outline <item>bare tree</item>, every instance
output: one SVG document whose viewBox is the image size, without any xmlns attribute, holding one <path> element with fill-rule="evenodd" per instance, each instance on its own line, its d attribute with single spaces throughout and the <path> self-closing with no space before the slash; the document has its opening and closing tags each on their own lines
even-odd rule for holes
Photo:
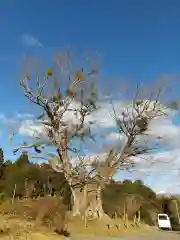
<svg viewBox="0 0 180 240">
<path fill-rule="evenodd" d="M 114 176 L 121 170 L 128 170 L 133 168 L 136 164 L 135 158 L 144 158 L 147 153 L 151 153 L 161 147 L 160 146 L 161 137 L 159 136 L 153 138 L 149 138 L 148 133 L 148 128 L 151 121 L 157 118 L 166 115 L 169 109 L 162 104 L 162 97 L 164 89 L 164 86 L 157 89 L 149 92 L 149 96 L 145 95 L 146 97 L 144 100 L 142 94 L 142 89 L 138 86 L 135 92 L 135 97 L 131 99 L 130 104 L 122 112 L 118 113 L 115 110 L 112 103 L 114 121 L 116 122 L 118 132 L 125 140 L 122 144 L 122 139 L 114 144 L 108 152 L 105 158 L 100 161 L 97 157 L 92 164 L 93 177 L 96 181 L 98 185 L 97 189 L 96 206 L 100 217 L 104 217 L 104 212 L 102 206 L 101 192 L 105 188 L 106 184 L 109 184 Z"/>
<path fill-rule="evenodd" d="M 75 188 L 77 185 L 84 186 L 86 182 L 88 174 L 85 165 L 81 158 L 79 161 L 74 167 L 68 155 L 68 151 L 72 151 L 78 155 L 79 150 L 70 146 L 70 143 L 77 138 L 83 140 L 87 137 L 92 138 L 91 131 L 91 125 L 94 123 L 86 121 L 86 117 L 97 109 L 96 102 L 97 94 L 95 76 L 97 74 L 97 70 L 95 66 L 89 71 L 85 72 L 85 68 L 75 72 L 70 66 L 71 65 L 70 60 L 67 55 L 56 55 L 54 59 L 54 63 L 53 67 L 48 69 L 42 78 L 38 75 L 36 79 L 36 83 L 34 84 L 33 78 L 28 72 L 20 82 L 22 88 L 25 96 L 33 103 L 37 105 L 42 109 L 42 113 L 38 118 L 37 122 L 42 124 L 44 127 L 45 136 L 48 140 L 48 143 L 44 144 L 43 138 L 34 134 L 35 141 L 31 144 L 26 143 L 18 148 L 14 149 L 14 153 L 24 148 L 34 148 L 35 152 L 39 154 L 39 158 L 47 160 L 51 165 L 55 171 L 64 173 L 64 175 L 70 186 L 72 193 L 74 205 L 73 212 L 74 215 L 80 214 L 80 208 L 84 208 L 85 202 L 79 202 L 80 198 L 76 196 Z M 55 149 L 55 153 L 45 151 L 45 146 L 53 146 Z"/>
<path fill-rule="evenodd" d="M 140 87 L 135 90 L 135 97 L 130 99 L 131 106 L 126 108 L 122 113 L 116 113 L 114 108 L 113 116 L 119 132 L 125 137 L 125 144 L 121 149 L 117 148 L 112 148 L 104 158 L 106 160 L 102 161 L 97 157 L 93 163 L 83 157 L 79 157 L 77 163 L 73 164 L 68 154 L 71 151 L 79 155 L 79 150 L 71 147 L 71 142 L 77 138 L 83 140 L 87 137 L 94 138 L 91 134 L 91 127 L 93 123 L 87 121 L 88 115 L 97 110 L 97 95 L 96 84 L 94 80 L 94 76 L 97 72 L 96 67 L 87 72 L 83 69 L 76 71 L 69 70 L 70 63 L 66 61 L 66 67 L 62 63 L 62 58 L 56 55 L 55 60 L 55 67 L 48 69 L 43 78 L 37 77 L 35 86 L 29 73 L 21 80 L 20 84 L 26 97 L 33 103 L 39 106 L 43 110 L 42 114 L 38 119 L 38 123 L 43 124 L 47 139 L 46 144 L 55 147 L 55 153 L 50 153 L 45 151 L 45 145 L 41 136 L 37 136 L 36 141 L 30 145 L 26 144 L 14 150 L 16 153 L 19 149 L 26 148 L 33 148 L 38 153 L 40 158 L 48 160 L 55 171 L 59 172 L 63 172 L 65 177 L 68 182 L 71 189 L 74 203 L 73 208 L 73 215 L 78 215 L 90 208 L 95 215 L 99 217 L 105 216 L 102 206 L 101 193 L 102 189 L 108 184 L 115 174 L 121 169 L 125 169 L 132 168 L 134 164 L 132 157 L 140 156 L 157 148 L 157 145 L 146 143 L 142 140 L 147 134 L 147 130 L 150 123 L 153 119 L 166 114 L 164 107 L 160 102 L 160 97 L 163 92 L 163 88 L 158 89 L 156 96 L 154 96 L 154 89 L 144 100 L 140 93 Z M 95 196 L 94 200 L 88 201 L 88 191 L 87 186 L 91 183 L 95 185 Z M 63 83 L 64 79 L 67 85 L 63 91 Z M 53 86 L 52 91 L 50 91 L 49 85 Z M 82 197 L 77 196 L 82 191 Z"/>
</svg>

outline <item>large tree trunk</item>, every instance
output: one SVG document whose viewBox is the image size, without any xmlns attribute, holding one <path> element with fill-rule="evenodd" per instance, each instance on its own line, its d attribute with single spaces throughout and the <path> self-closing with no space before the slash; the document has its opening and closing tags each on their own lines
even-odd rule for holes
<svg viewBox="0 0 180 240">
<path fill-rule="evenodd" d="M 77 216 L 84 217 L 82 216 L 97 218 L 102 218 L 105 214 L 102 206 L 101 191 L 102 187 L 96 182 L 90 184 L 86 184 L 82 186 L 78 186 L 77 184 L 75 188 L 72 187 L 72 185 L 73 179 L 67 174 L 65 174 L 65 177 L 68 182 L 71 189 L 72 197 L 72 214 L 73 216 Z M 67 149 L 68 143 L 68 136 L 67 131 L 66 131 L 63 138 L 61 139 L 61 143 L 59 147 L 61 151 L 61 155 L 64 163 L 67 167 L 66 171 L 68 174 L 69 170 L 69 166 Z"/>
<path fill-rule="evenodd" d="M 104 216 L 105 215 L 102 204 L 101 191 L 101 186 L 96 186 L 96 189 L 89 189 L 88 196 L 88 206 L 86 210 L 86 215 L 87 217 L 91 217 L 97 219 L 102 219 Z"/>
<path fill-rule="evenodd" d="M 73 216 L 78 216 L 82 218 L 85 217 L 88 219 L 100 219 L 109 217 L 104 213 L 104 212 L 102 204 L 101 191 L 101 186 L 97 186 L 97 184 L 93 184 L 89 185 L 87 184 L 82 188 L 75 188 L 70 190 L 72 191 L 73 203 L 72 212 Z"/>
<path fill-rule="evenodd" d="M 75 187 L 76 188 L 71 188 L 72 196 L 72 215 L 75 216 L 82 216 L 84 213 L 87 207 L 87 201 L 88 203 L 87 196 L 87 188 L 86 184 L 83 188 L 79 186 Z"/>
</svg>

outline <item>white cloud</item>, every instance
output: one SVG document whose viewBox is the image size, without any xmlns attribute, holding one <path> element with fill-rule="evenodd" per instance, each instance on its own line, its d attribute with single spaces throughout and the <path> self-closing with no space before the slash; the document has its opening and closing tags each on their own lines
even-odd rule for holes
<svg viewBox="0 0 180 240">
<path fill-rule="evenodd" d="M 107 130 L 113 128 L 117 127 L 116 126 L 115 122 L 112 116 L 112 105 L 109 103 L 101 103 L 100 106 L 99 110 L 95 111 L 90 115 L 86 117 L 85 122 L 86 125 L 90 122 L 94 122 L 93 127 L 93 132 L 95 132 L 97 136 L 100 132 L 103 136 L 107 134 Z M 21 130 L 20 134 L 27 134 L 29 133 L 32 137 L 34 129 L 33 126 L 32 128 L 33 122 L 29 120 L 30 127 L 28 128 L 27 123 L 27 121 L 22 121 L 21 124 Z M 73 111 L 69 111 L 64 114 L 64 118 L 69 125 L 69 127 L 72 123 L 74 124 L 79 122 L 79 118 L 76 118 Z M 126 105 L 122 102 L 118 102 L 113 105 L 117 112 L 119 112 Z M 35 129 L 40 128 L 38 132 L 38 133 L 43 132 L 44 132 L 44 128 L 36 121 L 37 122 L 34 121 L 34 126 L 36 126 Z M 71 104 L 70 108 L 73 109 L 79 106 L 75 104 Z M 27 127 L 28 129 L 28 131 L 27 132 Z"/>
<path fill-rule="evenodd" d="M 161 118 L 154 120 L 150 124 L 148 133 L 153 136 L 160 136 L 162 139 L 162 143 L 170 148 L 179 148 L 180 146 L 180 140 L 179 142 L 180 136 L 180 126 L 175 125 L 172 121 L 173 119 L 174 118 L 162 117 Z"/>
<path fill-rule="evenodd" d="M 85 118 L 85 124 L 88 124 L 88 122 L 95 122 L 92 126 L 92 132 L 98 140 L 104 142 L 105 140 L 109 142 L 120 141 L 124 141 L 124 137 L 117 133 L 116 124 L 113 118 L 112 104 L 105 102 L 101 102 L 99 110 L 95 111 L 90 115 Z M 180 128 L 172 123 L 172 118 L 175 114 L 171 115 L 167 117 L 160 117 L 152 121 L 149 128 L 148 133 L 152 138 L 159 136 L 162 138 L 162 143 L 172 149 L 178 147 L 180 144 L 178 140 L 180 136 Z M 44 135 L 45 130 L 42 125 L 37 122 L 37 121 L 33 123 L 32 119 L 31 121 L 22 121 L 21 124 L 19 133 L 23 135 L 27 135 L 31 136 L 35 135 L 35 131 L 39 134 Z M 79 121 L 79 118 L 75 118 L 73 111 L 69 111 L 64 114 L 64 118 L 69 124 L 69 126 Z M 113 105 L 116 113 L 120 114 L 126 105 L 126 103 L 121 101 L 116 101 Z M 73 104 L 69 107 L 72 109 L 77 107 L 77 105 Z M 27 119 L 25 115 L 16 115 L 20 118 L 22 116 Z M 28 118 L 32 116 L 27 115 Z"/>
<path fill-rule="evenodd" d="M 110 132 L 112 133 L 108 134 L 106 138 L 111 141 L 112 141 L 120 140 L 124 137 L 121 135 L 117 132 Z"/>
<path fill-rule="evenodd" d="M 127 174 L 127 176 L 133 179 L 141 179 L 147 184 L 155 191 L 159 193 L 159 192 L 172 193 L 180 193 L 180 149 L 172 149 L 174 150 L 170 150 L 162 152 L 161 152 L 151 155 L 146 155 L 146 160 L 138 162 L 136 167 L 135 168 L 131 173 Z"/>
<path fill-rule="evenodd" d="M 11 134 L 15 132 L 18 132 L 21 126 L 25 123 L 26 123 L 26 121 L 30 120 L 30 124 L 32 120 L 30 119 L 34 119 L 34 116 L 32 114 L 26 113 L 23 114 L 17 113 L 13 116 L 7 116 L 3 114 L 0 114 L 0 122 L 3 130 L 7 133 Z M 34 126 L 34 121 L 33 124 Z M 26 125 L 27 127 L 27 124 Z"/>
<path fill-rule="evenodd" d="M 33 36 L 28 34 L 24 34 L 22 37 L 22 40 L 23 44 L 27 45 L 25 46 L 36 47 L 43 47 L 42 43 L 36 38 Z"/>
<path fill-rule="evenodd" d="M 131 172 L 133 173 L 121 172 L 118 174 L 118 178 L 123 178 L 128 177 L 136 179 L 141 178 L 157 192 L 163 191 L 173 193 L 180 192 L 180 177 L 179 173 L 180 165 L 180 127 L 173 124 L 172 120 L 175 113 L 171 111 L 169 117 L 161 117 L 155 120 L 151 123 L 148 131 L 151 136 L 162 136 L 162 143 L 168 147 L 165 151 L 157 153 L 153 155 L 147 155 L 147 160 L 137 159 L 137 167 Z M 100 109 L 96 111 L 91 115 L 87 117 L 86 121 L 96 121 L 93 127 L 93 131 L 97 136 L 101 135 L 102 138 L 98 138 L 97 143 L 94 144 L 94 152 L 95 152 L 97 145 L 103 145 L 104 140 L 111 141 L 116 141 L 120 137 L 122 141 L 122 139 L 116 131 L 116 126 L 114 121 L 112 117 L 112 105 L 107 102 L 103 102 Z M 42 125 L 37 122 L 35 123 L 33 120 L 33 116 L 26 114 L 22 115 L 17 113 L 14 123 L 13 123 L 14 119 L 12 120 L 7 120 L 12 124 L 13 124 L 19 122 L 18 128 L 21 135 L 26 136 L 31 136 L 31 137 L 35 134 L 40 135 L 44 138 L 46 133 Z M 126 104 L 123 102 L 115 102 L 114 105 L 116 112 L 120 113 Z M 71 121 L 74 117 L 70 111 L 66 116 L 67 121 Z M 0 121 L 2 120 L 6 123 L 4 114 L 0 114 Z M 91 159 L 97 156 L 92 152 Z M 100 154 L 100 158 L 104 158 L 104 154 Z"/>
<path fill-rule="evenodd" d="M 19 128 L 19 131 L 18 131 L 20 135 L 28 136 L 31 137 L 35 136 L 44 137 L 46 134 L 44 127 L 42 124 L 34 124 L 34 121 L 30 120 L 24 120 Z"/>
</svg>

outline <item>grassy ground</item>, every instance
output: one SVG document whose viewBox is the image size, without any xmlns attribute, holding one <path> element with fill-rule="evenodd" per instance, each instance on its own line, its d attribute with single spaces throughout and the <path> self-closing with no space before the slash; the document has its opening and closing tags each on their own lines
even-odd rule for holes
<svg viewBox="0 0 180 240">
<path fill-rule="evenodd" d="M 29 222 L 18 219 L 13 217 L 0 215 L 0 227 L 2 231 L 0 233 L 0 239 L 5 240 L 30 240 L 53 240 L 64 239 L 64 238 L 59 236 L 54 233 L 43 227 L 38 228 L 38 229 L 35 227 L 33 222 Z"/>
<path fill-rule="evenodd" d="M 0 239 L 5 240 L 25 240 L 39 240 L 43 239 L 44 240 L 48 239 L 49 240 L 64 239 L 64 237 L 59 235 L 54 232 L 54 227 L 51 220 L 51 215 L 54 215 L 53 206 L 54 206 L 51 201 L 31 201 L 27 200 L 23 202 L 16 201 L 13 205 L 9 202 L 4 203 L 0 207 Z M 84 222 L 77 218 L 75 218 L 68 220 L 68 230 L 72 235 L 95 236 L 120 236 L 132 234 L 136 232 L 143 231 L 149 231 L 152 229 L 143 223 L 138 227 L 134 227 L 130 221 L 126 226 L 123 221 L 119 219 L 115 220 L 108 220 L 104 219 L 103 221 L 88 221 L 86 227 L 84 226 Z M 37 225 L 37 214 L 42 213 L 44 208 L 48 214 L 48 219 L 46 215 Z M 62 218 L 58 219 L 58 224 L 63 224 L 60 222 Z M 51 211 L 49 211 L 49 207 L 51 204 Z"/>
<path fill-rule="evenodd" d="M 33 221 L 29 222 L 21 219 L 18 219 L 14 217 L 6 216 L 1 216 L 0 214 L 0 227 L 4 231 L 0 233 L 0 239 L 5 240 L 40 240 L 57 240 L 66 239 L 62 236 L 60 236 L 53 232 L 52 229 L 48 229 L 47 227 L 42 226 L 36 227 Z M 142 231 L 151 231 L 152 229 L 144 225 L 141 225 L 140 228 L 136 228 L 130 227 L 127 229 L 123 228 L 119 231 L 114 228 L 109 231 L 104 229 L 103 224 L 99 222 L 99 223 L 95 222 L 91 222 L 86 229 L 83 227 L 82 222 L 79 222 L 75 221 L 70 223 L 69 230 L 75 235 L 92 236 L 90 237 L 101 236 L 114 236 L 112 237 L 119 236 L 117 237 L 122 236 L 134 234 L 134 233 Z"/>
</svg>

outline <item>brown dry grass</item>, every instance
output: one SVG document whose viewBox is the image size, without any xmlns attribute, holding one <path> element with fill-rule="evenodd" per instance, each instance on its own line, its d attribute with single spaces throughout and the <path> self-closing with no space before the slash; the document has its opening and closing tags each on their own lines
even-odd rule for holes
<svg viewBox="0 0 180 240">
<path fill-rule="evenodd" d="M 134 227 L 130 221 L 128 224 L 128 229 L 125 225 L 123 221 L 119 219 L 113 220 L 110 219 L 101 221 L 88 221 L 87 226 L 88 227 L 84 227 L 84 222 L 77 218 L 70 218 L 66 219 L 67 215 L 67 210 L 62 204 L 59 208 L 59 201 L 55 198 L 45 198 L 43 199 L 35 200 L 15 201 L 13 205 L 8 201 L 4 203 L 0 206 L 0 229 L 4 229 L 2 233 L 0 231 L 0 238 L 4 240 L 25 239 L 31 240 L 44 239 L 54 240 L 59 239 L 65 239 L 54 233 L 54 229 L 58 227 L 60 229 L 66 228 L 67 221 L 68 223 L 68 229 L 71 233 L 75 234 L 97 236 L 118 236 L 122 235 L 131 234 L 135 232 L 140 231 L 150 230 L 150 227 L 142 224 L 138 227 Z"/>
<path fill-rule="evenodd" d="M 31 222 L 24 221 L 21 219 L 13 218 L 9 216 L 5 216 L 1 215 L 0 218 L 0 226 L 2 231 L 0 234 L 0 239 L 5 240 L 51 240 L 60 240 L 65 238 L 59 236 L 52 232 L 42 226 L 37 229 L 35 225 Z"/>
<path fill-rule="evenodd" d="M 69 231 L 74 233 L 78 235 L 99 236 L 106 236 L 117 237 L 135 233 L 135 232 L 144 231 L 148 231 L 152 229 L 148 226 L 144 224 L 140 224 L 139 227 L 134 227 L 131 221 L 130 223 L 129 221 L 128 228 L 125 227 L 124 222 L 120 219 L 115 220 L 111 220 L 110 222 L 94 220 L 95 221 L 89 221 L 86 228 L 84 226 L 83 228 L 83 223 L 81 220 L 77 219 L 73 219 L 73 220 L 69 222 Z M 108 223 L 110 227 L 110 228 L 107 227 Z"/>
</svg>

